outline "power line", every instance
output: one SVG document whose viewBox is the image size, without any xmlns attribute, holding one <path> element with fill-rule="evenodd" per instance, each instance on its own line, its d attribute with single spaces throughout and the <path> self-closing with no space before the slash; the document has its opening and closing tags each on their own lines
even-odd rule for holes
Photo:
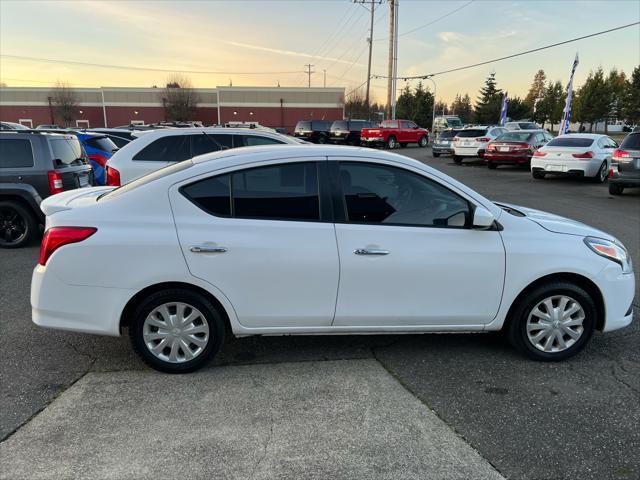
<svg viewBox="0 0 640 480">
<path fill-rule="evenodd" d="M 427 23 L 402 33 L 398 34 L 398 36 L 404 36 L 431 25 L 461 10 L 469 5 L 476 0 L 471 0 L 459 7 L 431 21 Z M 380 38 L 374 40 L 376 41 L 383 41 L 388 39 L 388 37 Z"/>
<path fill-rule="evenodd" d="M 142 67 L 107 64 L 103 64 L 66 60 L 6 54 L 0 54 L 0 57 L 22 60 L 50 63 L 68 64 L 104 68 L 109 68 L 125 70 L 150 71 L 157 72 L 182 73 L 199 74 L 242 75 L 261 75 L 284 74 L 299 74 L 300 70 L 292 71 L 279 71 L 245 72 L 213 71 L 192 70 L 172 69 L 164 69 L 148 67 Z"/>
<path fill-rule="evenodd" d="M 516 57 L 532 53 L 559 46 L 581 40 L 601 35 L 615 31 L 635 26 L 640 24 L 640 22 L 635 22 L 629 24 L 594 33 L 578 37 L 564 41 L 529 50 L 506 56 L 469 65 L 465 66 L 428 74 L 412 76 L 397 76 L 396 78 L 405 80 L 424 79 L 438 75 L 455 72 L 488 64 L 497 62 Z M 373 78 L 388 78 L 388 76 L 376 75 L 372 75 Z"/>
</svg>

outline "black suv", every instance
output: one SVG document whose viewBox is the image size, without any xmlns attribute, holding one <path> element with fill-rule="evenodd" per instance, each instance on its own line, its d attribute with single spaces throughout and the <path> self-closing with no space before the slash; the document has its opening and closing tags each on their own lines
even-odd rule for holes
<svg viewBox="0 0 640 480">
<path fill-rule="evenodd" d="M 635 131 L 625 137 L 619 148 L 615 150 L 612 156 L 612 167 L 610 171 L 609 186 L 609 193 L 613 195 L 621 195 L 625 188 L 640 187 L 640 131 Z"/>
<path fill-rule="evenodd" d="M 67 190 L 93 185 L 93 173 L 85 153 L 78 139 L 72 135 L 37 133 L 33 131 L 2 131 L 0 135 L 0 248 L 10 248 L 23 246 L 33 238 L 44 220 L 44 216 L 39 207 L 41 200 L 51 195 Z"/>
<path fill-rule="evenodd" d="M 359 145 L 361 137 L 361 130 L 364 128 L 375 128 L 379 125 L 377 123 L 364 120 L 338 120 L 333 122 L 330 128 L 330 140 L 334 143 L 340 144 Z"/>
<path fill-rule="evenodd" d="M 295 137 L 314 143 L 323 144 L 328 143 L 330 138 L 330 130 L 332 121 L 318 120 L 303 120 L 297 122 L 294 132 Z"/>
</svg>

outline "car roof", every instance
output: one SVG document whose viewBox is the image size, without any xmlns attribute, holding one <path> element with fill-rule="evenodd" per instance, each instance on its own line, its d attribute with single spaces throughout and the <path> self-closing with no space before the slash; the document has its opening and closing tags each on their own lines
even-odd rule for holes
<svg viewBox="0 0 640 480">
<path fill-rule="evenodd" d="M 245 135 L 250 134 L 256 134 L 266 136 L 281 138 L 286 136 L 273 131 L 256 128 L 256 129 L 221 127 L 191 127 L 187 128 L 178 128 L 158 129 L 133 132 L 133 135 L 146 138 L 150 138 L 177 135 L 185 135 L 197 133 L 222 134 L 241 134 Z"/>
<path fill-rule="evenodd" d="M 571 133 L 569 134 L 565 134 L 559 135 L 555 138 L 582 138 L 597 139 L 603 137 L 608 137 L 608 135 L 601 134 L 585 133 Z"/>
</svg>

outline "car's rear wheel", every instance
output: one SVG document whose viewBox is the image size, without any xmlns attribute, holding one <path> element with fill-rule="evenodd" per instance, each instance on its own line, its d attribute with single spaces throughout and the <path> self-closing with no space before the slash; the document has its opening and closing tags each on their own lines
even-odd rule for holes
<svg viewBox="0 0 640 480">
<path fill-rule="evenodd" d="M 608 172 L 607 163 L 605 160 L 601 165 L 599 169 L 597 174 L 594 176 L 592 180 L 596 183 L 603 183 L 608 177 Z"/>
<path fill-rule="evenodd" d="M 169 289 L 154 293 L 142 301 L 135 310 L 130 322 L 129 333 L 134 350 L 146 364 L 157 370 L 170 373 L 185 373 L 198 369 L 219 351 L 224 341 L 225 327 L 223 316 L 209 300 L 200 294 L 186 289 Z"/>
<path fill-rule="evenodd" d="M 390 136 L 387 141 L 387 146 L 389 149 L 393 149 L 396 148 L 397 144 L 396 138 L 394 136 Z"/>
<path fill-rule="evenodd" d="M 495 162 L 488 161 L 487 163 L 487 167 L 490 169 L 495 169 L 497 168 L 497 164 L 493 163 Z"/>
<path fill-rule="evenodd" d="M 460 156 L 453 155 L 453 159 L 454 163 L 459 164 L 463 163 L 462 162 L 462 157 Z"/>
<path fill-rule="evenodd" d="M 532 173 L 532 177 L 535 179 L 544 179 L 545 177 L 545 173 L 535 170 L 533 170 Z"/>
<path fill-rule="evenodd" d="M 440 155 L 440 153 L 432 152 L 432 156 L 435 158 L 438 158 Z"/>
<path fill-rule="evenodd" d="M 37 222 L 34 217 L 27 209 L 17 202 L 9 200 L 5 201 L 0 201 L 0 248 L 17 248 L 26 245 L 33 237 L 37 229 Z"/>
<path fill-rule="evenodd" d="M 568 358 L 576 354 L 586 345 L 593 333 L 596 324 L 597 312 L 595 305 L 589 294 L 580 287 L 572 283 L 558 281 L 539 286 L 523 296 L 513 310 L 507 332 L 511 343 L 518 350 L 533 359 L 544 361 L 556 361 Z"/>
<path fill-rule="evenodd" d="M 422 136 L 419 140 L 418 145 L 423 148 L 425 148 L 428 144 L 428 140 L 427 136 Z"/>
<path fill-rule="evenodd" d="M 608 186 L 609 194 L 614 195 L 622 195 L 625 188 L 621 185 L 616 183 L 610 182 Z"/>
</svg>

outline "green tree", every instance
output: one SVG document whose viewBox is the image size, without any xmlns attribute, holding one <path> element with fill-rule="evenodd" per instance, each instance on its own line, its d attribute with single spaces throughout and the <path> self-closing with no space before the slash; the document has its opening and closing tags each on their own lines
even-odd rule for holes
<svg viewBox="0 0 640 480">
<path fill-rule="evenodd" d="M 640 66 L 636 66 L 632 72 L 631 79 L 627 84 L 624 103 L 622 109 L 622 116 L 627 122 L 633 125 L 640 124 Z"/>
<path fill-rule="evenodd" d="M 409 118 L 422 127 L 431 129 L 432 125 L 434 98 L 432 93 L 424 88 L 422 82 L 419 82 L 414 92 L 414 98 L 413 115 Z"/>
<path fill-rule="evenodd" d="M 598 68 L 595 72 L 590 72 L 585 82 L 578 92 L 578 102 L 577 116 L 576 120 L 582 124 L 589 123 L 589 132 L 593 131 L 593 125 L 600 121 L 604 120 L 609 111 L 609 105 L 610 99 L 602 68 Z"/>
<path fill-rule="evenodd" d="M 546 86 L 546 74 L 541 68 L 535 75 L 533 81 L 524 101 L 531 111 L 531 118 L 536 121 L 539 121 L 536 115 L 536 104 L 543 98 Z"/>
<path fill-rule="evenodd" d="M 441 100 L 440 100 L 436 102 L 435 111 L 436 115 L 447 115 L 449 111 L 449 108 L 447 104 Z"/>
<path fill-rule="evenodd" d="M 528 103 L 524 100 L 519 97 L 514 97 L 509 99 L 507 114 L 511 119 L 516 120 L 520 120 L 527 119 L 531 118 L 532 114 L 532 110 Z"/>
<path fill-rule="evenodd" d="M 461 96 L 457 94 L 451 106 L 451 114 L 458 116 L 463 124 L 469 123 L 472 121 L 473 109 L 472 105 L 471 100 L 468 94 Z"/>
<path fill-rule="evenodd" d="M 495 73 L 491 73 L 487 78 L 484 85 L 481 89 L 476 103 L 474 115 L 476 123 L 485 124 L 493 124 L 499 121 L 502 97 L 502 91 L 496 87 Z"/>
<path fill-rule="evenodd" d="M 414 100 L 414 96 L 408 83 L 403 87 L 403 88 L 399 97 L 396 102 L 396 116 L 399 118 L 410 118 L 412 114 Z"/>
</svg>

